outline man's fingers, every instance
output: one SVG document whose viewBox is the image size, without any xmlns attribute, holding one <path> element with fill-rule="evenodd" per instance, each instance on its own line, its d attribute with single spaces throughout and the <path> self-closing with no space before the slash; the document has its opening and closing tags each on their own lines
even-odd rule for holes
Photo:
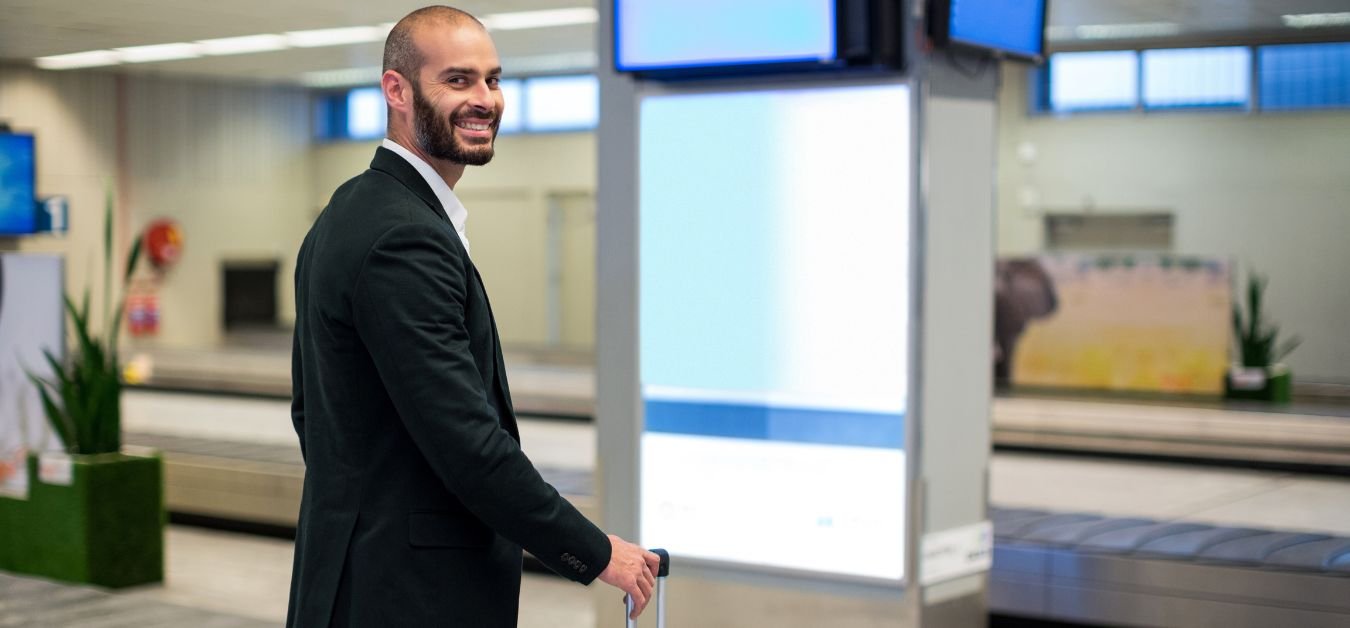
<svg viewBox="0 0 1350 628">
<path fill-rule="evenodd" d="M 650 599 L 653 591 L 653 584 L 648 582 L 645 578 L 639 578 L 637 584 L 646 599 Z"/>
<path fill-rule="evenodd" d="M 636 620 L 644 608 L 644 606 L 636 602 L 636 598 L 631 595 L 624 595 L 624 602 L 626 606 L 632 603 L 629 617 Z"/>
<path fill-rule="evenodd" d="M 646 605 L 646 596 L 642 594 L 642 593 L 638 587 L 634 586 L 632 590 L 630 590 L 629 594 L 634 603 L 633 606 L 633 610 L 629 617 L 636 619 L 639 616 Z"/>
</svg>

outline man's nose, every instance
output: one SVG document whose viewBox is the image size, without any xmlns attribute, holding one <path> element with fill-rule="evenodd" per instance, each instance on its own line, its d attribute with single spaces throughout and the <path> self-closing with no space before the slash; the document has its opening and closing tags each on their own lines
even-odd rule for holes
<svg viewBox="0 0 1350 628">
<path fill-rule="evenodd" d="M 469 96 L 468 104 L 477 111 L 489 113 L 494 110 L 494 101 L 492 90 L 485 79 L 476 83 Z"/>
</svg>

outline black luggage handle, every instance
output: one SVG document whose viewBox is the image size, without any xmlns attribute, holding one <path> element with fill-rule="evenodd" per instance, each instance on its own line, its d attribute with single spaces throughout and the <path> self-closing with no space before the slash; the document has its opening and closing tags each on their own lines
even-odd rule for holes
<svg viewBox="0 0 1350 628">
<path fill-rule="evenodd" d="M 656 604 L 656 622 L 657 628 L 665 628 L 665 579 L 669 576 L 671 558 L 668 551 L 664 549 L 654 549 L 648 550 L 659 556 L 660 562 L 656 577 L 656 587 L 654 596 Z M 633 602 L 630 596 L 625 596 L 625 616 L 628 628 L 637 628 L 637 621 L 631 618 L 633 607 Z"/>
</svg>

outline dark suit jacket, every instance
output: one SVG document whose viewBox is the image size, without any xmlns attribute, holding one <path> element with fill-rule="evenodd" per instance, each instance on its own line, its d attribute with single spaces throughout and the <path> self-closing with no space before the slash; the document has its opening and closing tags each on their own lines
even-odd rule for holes
<svg viewBox="0 0 1350 628">
<path fill-rule="evenodd" d="M 297 536 L 288 626 L 447 626 L 488 627 L 516 625 L 523 548 L 565 577 L 588 585 L 609 563 L 609 539 L 545 482 L 521 450 L 495 323 L 480 277 L 430 187 L 411 165 L 390 150 L 379 148 L 369 170 L 340 186 L 303 241 L 297 264 L 292 416 L 307 467 Z"/>
</svg>

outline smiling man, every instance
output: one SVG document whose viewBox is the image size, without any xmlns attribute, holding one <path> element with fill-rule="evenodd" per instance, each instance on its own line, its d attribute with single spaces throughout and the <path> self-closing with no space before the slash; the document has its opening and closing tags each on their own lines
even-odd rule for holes
<svg viewBox="0 0 1350 628">
<path fill-rule="evenodd" d="M 597 578 L 633 596 L 638 615 L 651 595 L 659 560 L 654 554 L 599 530 L 546 483 L 522 452 L 497 332 L 483 284 L 469 255 L 465 210 L 452 191 L 468 166 L 489 163 L 503 107 L 498 56 L 488 32 L 471 15 L 449 7 L 427 7 L 404 17 L 388 35 L 381 86 L 389 109 L 388 134 L 367 170 L 339 187 L 303 242 L 297 263 L 292 416 L 307 467 L 296 544 L 288 626 L 442 626 L 503 627 L 516 625 L 523 548 L 559 574 L 586 585 Z"/>
</svg>

